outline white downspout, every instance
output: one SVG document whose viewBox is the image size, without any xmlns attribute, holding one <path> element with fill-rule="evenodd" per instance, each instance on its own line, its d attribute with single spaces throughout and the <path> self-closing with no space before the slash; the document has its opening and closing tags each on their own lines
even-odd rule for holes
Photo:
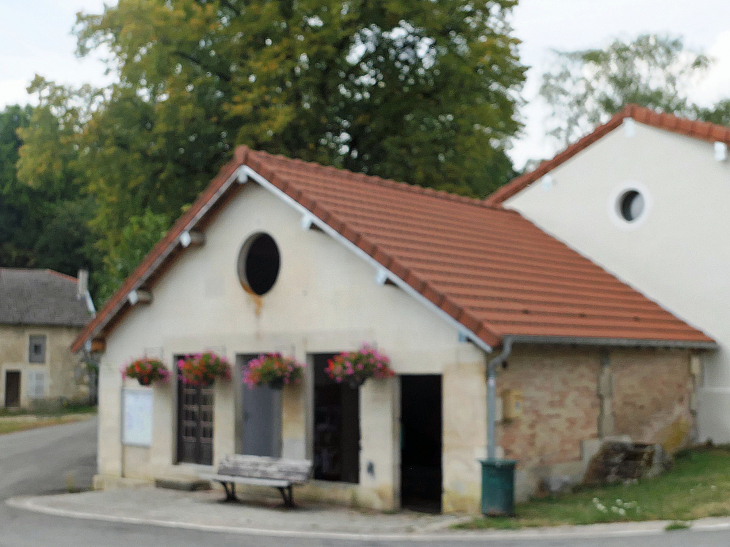
<svg viewBox="0 0 730 547">
<path fill-rule="evenodd" d="M 487 365 L 487 458 L 492 461 L 496 456 L 496 367 L 504 362 L 509 358 L 512 348 L 512 338 L 506 337 L 503 339 L 502 352 L 489 361 Z"/>
</svg>

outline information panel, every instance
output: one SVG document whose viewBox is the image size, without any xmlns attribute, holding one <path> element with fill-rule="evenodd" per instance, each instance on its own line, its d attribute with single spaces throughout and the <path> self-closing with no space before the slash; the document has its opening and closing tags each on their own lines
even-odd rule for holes
<svg viewBox="0 0 730 547">
<path fill-rule="evenodd" d="M 148 447 L 152 445 L 153 392 L 149 389 L 124 388 L 123 393 L 122 402 L 123 406 L 122 411 L 122 442 L 124 445 Z"/>
</svg>

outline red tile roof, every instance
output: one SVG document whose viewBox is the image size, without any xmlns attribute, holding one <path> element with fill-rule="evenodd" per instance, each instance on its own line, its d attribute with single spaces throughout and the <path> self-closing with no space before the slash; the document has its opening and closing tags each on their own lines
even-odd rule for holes
<svg viewBox="0 0 730 547">
<path fill-rule="evenodd" d="M 247 166 L 340 235 L 382 265 L 408 290 L 413 289 L 471 332 L 479 340 L 492 348 L 500 345 L 504 336 L 529 337 L 559 341 L 591 340 L 595 343 L 657 343 L 661 345 L 713 346 L 713 340 L 682 321 L 546 233 L 515 212 L 488 206 L 484 202 L 259 152 L 242 147 L 198 199 L 109 300 L 74 342 L 72 349 L 77 352 L 89 337 L 105 337 L 128 308 L 127 295 L 133 288 L 151 288 L 168 263 L 183 250 L 177 239 L 198 216 L 203 223 L 218 207 L 209 207 L 217 194 L 236 191 L 238 184 L 227 186 L 239 167 Z"/>
<path fill-rule="evenodd" d="M 730 145 L 730 128 L 707 122 L 695 121 L 664 113 L 659 113 L 647 108 L 640 107 L 636 105 L 628 105 L 605 124 L 598 127 L 591 133 L 570 146 L 550 160 L 544 161 L 534 170 L 514 179 L 494 192 L 484 201 L 489 205 L 499 205 L 577 154 L 622 124 L 624 119 L 631 118 L 638 122 L 657 128 L 711 142 L 723 142 Z"/>
</svg>

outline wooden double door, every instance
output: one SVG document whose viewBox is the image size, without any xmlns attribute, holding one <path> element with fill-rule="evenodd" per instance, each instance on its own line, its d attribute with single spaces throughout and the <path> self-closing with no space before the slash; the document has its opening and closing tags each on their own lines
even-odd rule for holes
<svg viewBox="0 0 730 547">
<path fill-rule="evenodd" d="M 186 385 L 178 378 L 178 392 L 177 459 L 178 463 L 192 463 L 206 465 L 213 465 L 214 403 L 214 390 L 212 386 L 203 387 Z"/>
</svg>

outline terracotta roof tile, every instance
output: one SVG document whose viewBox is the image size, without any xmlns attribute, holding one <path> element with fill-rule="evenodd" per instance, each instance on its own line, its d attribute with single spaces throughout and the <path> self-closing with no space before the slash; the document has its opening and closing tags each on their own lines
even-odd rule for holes
<svg viewBox="0 0 730 547">
<path fill-rule="evenodd" d="M 239 148 L 233 161 L 227 165 L 165 238 L 151 252 L 73 344 L 76 351 L 87 338 L 106 335 L 114 324 L 112 318 L 123 313 L 127 292 L 141 284 L 164 252 L 183 252 L 175 239 L 240 166 L 247 165 L 367 254 L 491 347 L 499 346 L 504 336 L 544 337 L 556 340 L 594 339 L 660 343 L 681 342 L 701 346 L 714 343 L 709 337 L 689 326 L 585 258 L 547 234 L 515 212 L 480 201 L 254 151 Z"/>
<path fill-rule="evenodd" d="M 602 137 L 619 126 L 627 118 L 631 118 L 638 122 L 657 128 L 666 130 L 686 136 L 715 142 L 719 141 L 730 145 L 730 128 L 707 122 L 686 119 L 665 113 L 659 113 L 647 108 L 640 107 L 636 105 L 628 105 L 605 124 L 598 127 L 593 132 L 579 140 L 551 159 L 543 162 L 534 170 L 514 179 L 491 194 L 484 202 L 490 205 L 499 205 L 577 154 Z"/>
</svg>

